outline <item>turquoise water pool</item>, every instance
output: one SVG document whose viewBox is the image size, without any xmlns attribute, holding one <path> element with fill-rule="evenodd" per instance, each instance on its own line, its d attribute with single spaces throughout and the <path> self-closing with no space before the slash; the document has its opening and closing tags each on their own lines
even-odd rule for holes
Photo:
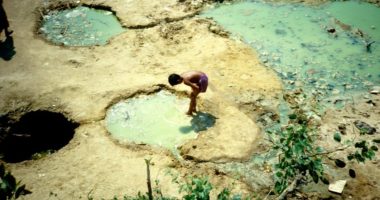
<svg viewBox="0 0 380 200">
<path fill-rule="evenodd" d="M 181 98 L 167 91 L 161 91 L 157 93 L 149 95 L 143 95 L 120 102 L 112 106 L 107 112 L 106 119 L 106 126 L 112 137 L 123 143 L 128 142 L 133 142 L 139 144 L 147 144 L 155 146 L 160 146 L 166 148 L 175 152 L 177 147 L 187 140 L 197 137 L 198 132 L 205 130 L 215 124 L 215 118 L 209 114 L 199 112 L 194 116 L 189 116 L 185 114 L 189 105 L 189 98 Z"/>
<path fill-rule="evenodd" d="M 43 16 L 42 22 L 42 26 L 39 31 L 50 41 L 56 44 L 62 44 L 66 46 L 81 46 L 104 45 L 107 43 L 110 38 L 125 31 L 122 27 L 117 19 L 112 12 L 108 11 L 90 8 L 88 7 L 80 6 L 72 9 L 51 11 L 46 15 Z"/>
<path fill-rule="evenodd" d="M 268 3 L 256 1 L 246 1 L 227 5 L 221 5 L 213 9 L 204 12 L 201 16 L 210 17 L 234 35 L 242 38 L 258 52 L 261 62 L 275 70 L 283 80 L 288 89 L 299 87 L 303 88 L 306 93 L 314 94 L 323 100 L 333 96 L 340 96 L 344 98 L 359 92 L 367 91 L 375 85 L 380 85 L 380 8 L 368 3 L 353 1 L 333 2 L 318 6 L 308 6 L 303 4 L 289 3 Z"/>
</svg>

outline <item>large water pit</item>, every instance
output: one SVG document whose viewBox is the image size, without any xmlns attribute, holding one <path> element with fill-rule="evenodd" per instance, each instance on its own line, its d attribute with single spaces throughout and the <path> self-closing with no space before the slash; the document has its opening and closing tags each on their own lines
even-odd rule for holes
<svg viewBox="0 0 380 200">
<path fill-rule="evenodd" d="M 148 144 L 154 146 L 158 146 L 166 148 L 177 154 L 177 146 L 179 146 L 189 139 L 196 138 L 198 133 L 212 127 L 215 123 L 215 117 L 210 114 L 202 112 L 198 112 L 195 116 L 188 116 L 185 114 L 188 108 L 190 102 L 188 98 L 182 98 L 162 89 L 157 93 L 142 95 L 122 101 L 110 107 L 105 118 L 107 130 L 110 132 L 112 137 L 121 143 L 125 143 Z"/>
<path fill-rule="evenodd" d="M 55 44 L 69 46 L 81 46 L 104 45 L 108 42 L 109 39 L 125 31 L 112 11 L 106 8 L 101 8 L 97 9 L 86 6 L 78 6 L 74 8 L 68 8 L 50 9 L 46 10 L 44 15 L 42 15 L 41 26 L 39 29 L 39 33 L 43 35 L 47 40 Z"/>
<path fill-rule="evenodd" d="M 361 95 L 371 98 L 368 92 L 380 85 L 380 8 L 372 4 L 356 1 L 334 1 L 319 5 L 308 5 L 301 3 L 295 3 L 255 1 L 247 0 L 230 4 L 221 4 L 202 13 L 203 17 L 212 18 L 235 37 L 244 41 L 256 50 L 262 63 L 276 71 L 282 79 L 285 84 L 286 89 L 291 90 L 301 87 L 308 96 L 315 95 L 322 105 L 329 107 L 334 103 L 351 100 L 352 96 Z M 244 179 L 250 185 L 254 188 L 261 188 L 270 186 L 272 180 L 271 176 L 266 176 L 262 169 L 272 170 L 272 164 L 277 162 L 278 151 L 272 150 L 257 155 L 253 154 L 250 161 L 245 163 L 233 162 L 222 164 L 218 166 L 222 171 Z M 288 106 L 284 105 L 279 109 L 282 114 L 289 112 Z M 278 122 L 274 122 L 274 127 L 264 127 L 268 129 L 280 129 Z M 281 124 L 286 124 L 287 116 L 281 118 Z"/>
<path fill-rule="evenodd" d="M 287 89 L 302 87 L 306 93 L 318 95 L 319 99 L 331 101 L 349 99 L 351 95 L 359 94 L 372 90 L 374 86 L 380 85 L 380 8 L 372 4 L 355 1 L 332 2 L 317 6 L 292 3 L 267 3 L 260 1 L 245 1 L 227 5 L 220 5 L 203 13 L 203 17 L 211 17 L 233 34 L 241 38 L 248 44 L 258 51 L 261 62 L 277 71 L 286 84 Z"/>
</svg>

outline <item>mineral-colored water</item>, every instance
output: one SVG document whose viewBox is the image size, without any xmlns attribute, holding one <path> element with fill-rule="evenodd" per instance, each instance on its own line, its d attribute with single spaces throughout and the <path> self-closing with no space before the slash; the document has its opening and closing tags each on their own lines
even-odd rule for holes
<svg viewBox="0 0 380 200">
<path fill-rule="evenodd" d="M 307 93 L 319 94 L 320 101 L 332 97 L 343 99 L 355 94 L 366 92 L 373 85 L 380 85 L 380 8 L 371 4 L 352 1 L 331 2 L 320 6 L 308 6 L 303 4 L 289 3 L 268 3 L 256 1 L 246 1 L 232 4 L 224 4 L 203 13 L 203 17 L 211 17 L 235 36 L 242 39 L 257 51 L 262 62 L 276 71 L 289 89 L 300 86 Z M 219 166 L 224 171 L 242 178 L 254 186 L 265 185 L 272 180 L 262 175 L 262 168 L 277 162 L 277 151 L 268 151 L 270 152 L 253 155 L 250 162 L 242 163 L 227 163 Z M 281 121 L 286 124 L 286 114 L 291 111 L 286 104 L 281 104 L 279 110 L 282 115 Z M 269 130 L 281 128 L 277 123 L 272 127 L 265 127 Z M 375 41 L 369 49 L 364 45 Z"/>
<path fill-rule="evenodd" d="M 80 6 L 75 8 L 71 9 L 57 11 L 57 10 L 49 12 L 47 15 L 43 16 L 41 31 L 44 36 L 50 41 L 56 44 L 62 44 L 68 46 L 80 46 L 103 45 L 112 37 L 126 31 L 121 26 L 119 22 L 112 12 Z"/>
<path fill-rule="evenodd" d="M 151 95 L 143 95 L 117 103 L 108 110 L 106 118 L 106 126 L 108 130 L 114 138 L 122 142 L 131 142 L 162 146 L 174 151 L 176 146 L 180 145 L 185 141 L 192 138 L 196 138 L 198 132 L 206 129 L 214 125 L 216 119 L 206 113 L 197 113 L 197 115 L 193 117 L 185 115 L 189 105 L 189 98 L 180 98 L 166 91 L 161 91 Z"/>
<path fill-rule="evenodd" d="M 222 5 L 204 13 L 203 17 L 211 17 L 234 35 L 240 37 L 258 51 L 261 61 L 268 66 L 273 68 L 282 77 L 288 88 L 301 86 L 305 91 L 320 95 L 321 99 L 333 96 L 342 96 L 359 91 L 365 91 L 380 83 L 380 8 L 371 4 L 352 1 L 346 2 L 334 2 L 319 6 L 307 6 L 302 4 L 268 3 L 253 1 L 247 1 L 228 5 Z M 365 46 L 374 41 L 367 50 Z"/>
</svg>

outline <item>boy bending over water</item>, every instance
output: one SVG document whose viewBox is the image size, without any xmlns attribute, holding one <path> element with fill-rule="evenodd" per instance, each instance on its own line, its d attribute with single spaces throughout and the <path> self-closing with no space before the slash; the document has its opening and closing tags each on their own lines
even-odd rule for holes
<svg viewBox="0 0 380 200">
<path fill-rule="evenodd" d="M 200 92 L 206 92 L 208 84 L 208 78 L 205 73 L 198 71 L 190 71 L 188 72 L 182 73 L 181 75 L 175 74 L 171 74 L 168 79 L 169 82 L 171 86 L 173 86 L 182 83 L 182 82 L 192 88 L 192 91 L 190 95 L 190 102 L 189 109 L 187 113 L 188 115 L 192 115 L 194 111 L 195 113 L 196 111 L 196 98 Z"/>
</svg>

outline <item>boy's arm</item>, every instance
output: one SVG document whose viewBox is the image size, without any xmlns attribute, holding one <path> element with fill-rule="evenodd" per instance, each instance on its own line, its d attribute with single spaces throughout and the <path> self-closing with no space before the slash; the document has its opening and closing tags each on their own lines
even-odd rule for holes
<svg viewBox="0 0 380 200">
<path fill-rule="evenodd" d="M 197 84 L 193 83 L 186 79 L 184 79 L 184 84 L 185 84 L 191 87 L 193 91 L 198 93 L 199 91 L 199 86 Z"/>
</svg>

